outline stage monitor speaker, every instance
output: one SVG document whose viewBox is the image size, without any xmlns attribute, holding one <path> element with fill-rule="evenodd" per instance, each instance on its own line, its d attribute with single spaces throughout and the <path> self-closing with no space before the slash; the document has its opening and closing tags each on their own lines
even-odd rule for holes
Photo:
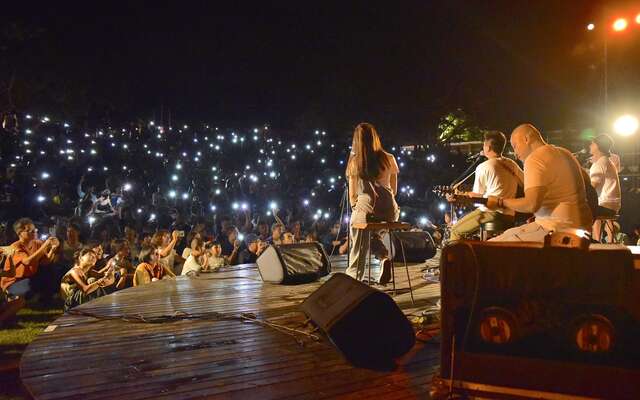
<svg viewBox="0 0 640 400">
<path fill-rule="evenodd" d="M 257 264 L 259 272 L 263 281 L 271 283 L 288 284 L 298 284 L 312 282 L 328 274 L 331 270 L 330 262 L 321 244 L 317 242 L 303 243 L 270 246 L 257 258 Z"/>
<path fill-rule="evenodd" d="M 342 273 L 336 273 L 323 285 L 306 299 L 301 306 L 302 311 L 322 329 L 347 360 L 358 366 L 372 366 L 389 365 L 395 358 L 404 354 L 412 348 L 415 342 L 415 336 L 412 326 L 395 302 L 390 296 Z"/>
<path fill-rule="evenodd" d="M 404 232 L 393 232 L 394 242 L 394 261 L 401 262 L 406 258 L 407 263 L 408 262 L 420 263 L 432 258 L 435 256 L 437 249 L 432 237 L 427 231 L 406 231 Z M 403 249 L 404 251 L 404 258 L 403 255 Z"/>
</svg>

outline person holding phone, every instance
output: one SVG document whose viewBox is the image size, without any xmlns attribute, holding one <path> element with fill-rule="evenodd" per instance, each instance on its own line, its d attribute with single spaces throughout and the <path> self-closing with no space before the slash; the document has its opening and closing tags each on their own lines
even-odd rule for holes
<svg viewBox="0 0 640 400">
<path fill-rule="evenodd" d="M 35 225 L 29 218 L 21 218 L 14 223 L 13 228 L 19 239 L 10 245 L 14 252 L 11 257 L 15 270 L 14 276 L 3 276 L 0 280 L 0 285 L 10 296 L 30 298 L 37 294 L 42 302 L 53 296 L 57 290 L 57 284 L 60 280 L 60 270 L 51 266 L 47 268 L 40 268 L 54 262 L 60 243 L 56 237 L 51 236 L 44 241 L 38 240 Z M 11 269 L 10 261 L 6 260 L 3 268 L 6 272 Z"/>
<path fill-rule="evenodd" d="M 84 248 L 77 251 L 74 255 L 75 262 L 73 267 L 63 276 L 60 287 L 63 296 L 65 301 L 64 307 L 65 311 L 84 303 L 106 294 L 105 288 L 114 284 L 115 280 L 114 266 L 109 267 L 101 278 L 97 279 L 89 277 L 89 272 L 96 265 L 97 257 L 93 250 L 88 248 Z"/>
</svg>

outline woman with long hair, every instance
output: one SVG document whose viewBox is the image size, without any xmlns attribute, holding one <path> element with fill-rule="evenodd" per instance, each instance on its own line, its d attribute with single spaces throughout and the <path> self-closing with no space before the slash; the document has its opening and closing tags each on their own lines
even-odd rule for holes
<svg viewBox="0 0 640 400">
<path fill-rule="evenodd" d="M 106 294 L 104 288 L 113 284 L 115 280 L 113 267 L 106 271 L 102 277 L 98 279 L 88 277 L 90 271 L 96 263 L 97 257 L 93 250 L 89 248 L 84 248 L 77 251 L 74 256 L 75 260 L 74 266 L 63 276 L 61 283 L 61 293 L 65 299 L 64 309 L 67 310 L 91 300 Z"/>
<path fill-rule="evenodd" d="M 354 132 L 351 153 L 347 163 L 346 174 L 349 186 L 349 199 L 353 212 L 351 218 L 351 240 L 350 261 L 346 273 L 360 281 L 364 276 L 366 256 L 370 243 L 372 253 L 380 260 L 381 268 L 379 283 L 384 284 L 388 283 L 391 277 L 389 254 L 380 237 L 380 232 L 363 231 L 353 228 L 353 224 L 375 220 L 379 221 L 394 222 L 398 220 L 399 210 L 395 197 L 397 190 L 397 177 L 399 170 L 395 157 L 383 149 L 379 136 L 374 126 L 368 123 L 360 123 L 356 127 Z"/>
</svg>

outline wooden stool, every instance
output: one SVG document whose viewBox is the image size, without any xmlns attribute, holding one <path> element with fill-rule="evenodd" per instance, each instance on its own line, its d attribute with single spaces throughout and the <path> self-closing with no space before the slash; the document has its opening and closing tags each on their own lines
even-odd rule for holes
<svg viewBox="0 0 640 400">
<path fill-rule="evenodd" d="M 393 233 L 399 231 L 406 231 L 411 229 L 411 224 L 403 222 L 370 222 L 366 223 L 356 223 L 352 224 L 352 227 L 363 231 L 373 232 L 383 230 L 389 231 L 389 257 L 391 265 L 391 270 L 393 286 L 393 294 L 396 295 L 395 268 L 394 263 L 393 244 Z M 404 249 L 401 242 L 404 265 L 407 276 L 412 304 L 415 304 L 408 266 L 406 260 L 404 253 Z M 369 245 L 367 262 L 368 266 L 368 284 L 371 285 L 371 234 L 369 234 Z"/>
<path fill-rule="evenodd" d="M 614 215 L 600 215 L 594 217 L 594 223 L 600 222 L 600 234 L 598 238 L 592 238 L 601 243 L 604 238 L 604 234 L 606 230 L 606 226 L 610 224 L 612 236 L 614 231 L 614 226 L 613 222 L 618 220 L 619 216 L 618 213 Z M 614 243 L 615 238 L 611 237 L 611 243 Z"/>
</svg>

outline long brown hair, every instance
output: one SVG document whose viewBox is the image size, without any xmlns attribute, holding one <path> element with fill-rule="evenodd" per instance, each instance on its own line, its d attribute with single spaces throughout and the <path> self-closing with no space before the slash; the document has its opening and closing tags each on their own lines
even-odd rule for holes
<svg viewBox="0 0 640 400">
<path fill-rule="evenodd" d="M 383 170 L 391 167 L 391 163 L 386 153 L 383 148 L 378 134 L 374 126 L 369 123 L 364 122 L 357 125 L 354 131 L 352 146 L 352 153 L 349 158 L 347 165 L 346 175 L 351 176 L 356 175 L 362 179 L 371 181 L 377 179 Z"/>
</svg>

